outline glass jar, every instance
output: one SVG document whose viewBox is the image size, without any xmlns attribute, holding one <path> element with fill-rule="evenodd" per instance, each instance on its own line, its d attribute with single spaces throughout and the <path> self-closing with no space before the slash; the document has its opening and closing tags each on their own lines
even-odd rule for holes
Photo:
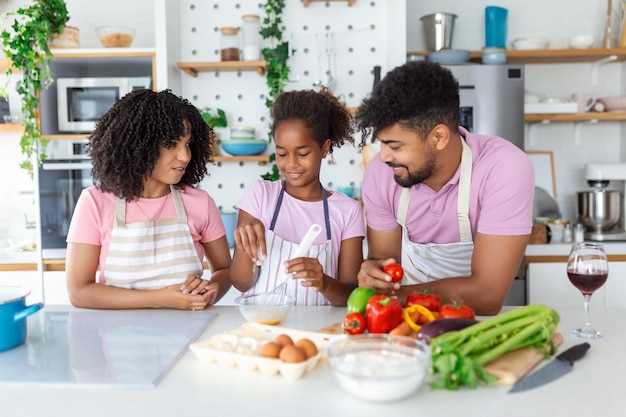
<svg viewBox="0 0 626 417">
<path fill-rule="evenodd" d="M 242 31 L 242 43 L 243 61 L 255 61 L 261 59 L 261 51 L 262 37 L 260 33 L 261 29 L 260 19 L 259 15 L 253 14 L 246 14 L 242 16 L 241 33 Z"/>
<path fill-rule="evenodd" d="M 221 61 L 239 61 L 239 45 L 238 28 L 234 27 L 222 27 L 220 29 L 221 35 L 220 39 Z"/>
</svg>

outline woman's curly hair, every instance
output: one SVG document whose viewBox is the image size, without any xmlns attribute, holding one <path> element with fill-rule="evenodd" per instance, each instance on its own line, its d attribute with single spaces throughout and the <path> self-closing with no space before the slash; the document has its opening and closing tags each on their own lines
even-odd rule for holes
<svg viewBox="0 0 626 417">
<path fill-rule="evenodd" d="M 360 149 L 366 145 L 367 137 L 371 135 L 371 141 L 374 142 L 379 131 L 397 123 L 405 129 L 416 132 L 421 138 L 425 138 L 430 131 L 438 124 L 444 124 L 455 131 L 458 127 L 460 119 L 459 102 L 459 86 L 451 71 L 435 63 L 424 61 L 412 61 L 395 68 L 386 75 L 375 87 L 370 96 L 363 100 L 354 118 L 356 127 L 361 133 Z"/>
<path fill-rule="evenodd" d="M 321 148 L 328 138 L 332 142 L 328 152 L 333 153 L 333 147 L 341 147 L 345 142 L 354 143 L 354 128 L 352 124 L 352 116 L 346 107 L 327 88 L 323 87 L 319 91 L 311 90 L 290 91 L 281 93 L 276 100 L 272 108 L 273 123 L 271 129 L 272 135 L 281 123 L 290 120 L 297 120 L 301 121 Z"/>
<path fill-rule="evenodd" d="M 181 181 L 176 185 L 183 188 L 199 183 L 207 173 L 206 163 L 212 162 L 212 152 L 215 135 L 213 131 L 203 120 L 197 108 L 184 98 L 176 96 L 169 89 L 158 92 L 147 89 L 132 91 L 116 102 L 96 123 L 95 131 L 89 136 L 89 153 L 92 160 L 92 180 L 102 191 L 114 193 L 118 197 L 131 201 L 141 195 L 145 179 L 150 176 L 159 157 L 160 146 L 170 147 L 186 133 L 183 120 L 187 120 L 191 130 L 191 139 L 189 144 L 191 151 L 191 157 Z"/>
</svg>

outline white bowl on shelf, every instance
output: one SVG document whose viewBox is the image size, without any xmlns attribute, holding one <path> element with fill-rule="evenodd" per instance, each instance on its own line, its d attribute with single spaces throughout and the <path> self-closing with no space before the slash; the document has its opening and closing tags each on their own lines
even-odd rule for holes
<svg viewBox="0 0 626 417">
<path fill-rule="evenodd" d="M 549 40 L 544 38 L 534 37 L 525 37 L 521 38 L 518 38 L 512 41 L 512 45 L 513 49 L 520 50 L 533 50 L 548 49 L 550 44 Z"/>
<path fill-rule="evenodd" d="M 577 49 L 587 49 L 592 47 L 594 42 L 594 37 L 591 35 L 577 35 L 569 38 L 568 41 L 570 48 Z"/>
</svg>

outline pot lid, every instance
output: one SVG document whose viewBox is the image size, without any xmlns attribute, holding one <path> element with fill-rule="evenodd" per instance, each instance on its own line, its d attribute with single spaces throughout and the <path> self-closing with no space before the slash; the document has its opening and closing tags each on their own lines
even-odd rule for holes
<svg viewBox="0 0 626 417">
<path fill-rule="evenodd" d="M 30 290 L 26 287 L 14 286 L 0 286 L 0 305 L 9 303 L 14 302 L 26 297 L 30 294 Z"/>
</svg>

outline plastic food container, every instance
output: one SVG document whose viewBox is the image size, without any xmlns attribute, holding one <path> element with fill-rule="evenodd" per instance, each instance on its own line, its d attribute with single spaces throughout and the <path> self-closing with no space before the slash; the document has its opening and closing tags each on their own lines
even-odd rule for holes
<svg viewBox="0 0 626 417">
<path fill-rule="evenodd" d="M 196 356 L 198 360 L 208 364 L 214 364 L 224 367 L 230 367 L 249 372 L 259 372 L 264 375 L 279 375 L 287 379 L 298 379 L 316 367 L 320 361 L 326 359 L 328 346 L 334 341 L 344 336 L 292 329 L 255 323 L 246 323 L 238 328 L 214 336 L 207 340 L 190 344 L 190 349 Z M 302 362 L 296 363 L 287 363 L 278 359 L 262 357 L 256 353 L 259 346 L 274 339 L 281 334 L 287 334 L 295 341 L 305 338 L 309 339 L 317 346 L 318 354 Z"/>
<path fill-rule="evenodd" d="M 424 341 L 402 336 L 393 336 L 386 334 L 362 334 L 343 338 L 331 344 L 328 349 L 329 360 L 335 377 L 344 390 L 361 399 L 378 402 L 398 400 L 412 395 L 421 387 L 429 372 L 431 353 L 429 346 Z"/>
</svg>

